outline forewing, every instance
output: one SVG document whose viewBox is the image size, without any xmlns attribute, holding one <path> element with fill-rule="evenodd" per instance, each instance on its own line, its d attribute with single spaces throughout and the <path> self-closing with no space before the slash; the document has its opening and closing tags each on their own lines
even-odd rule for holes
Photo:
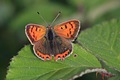
<svg viewBox="0 0 120 80">
<path fill-rule="evenodd" d="M 43 38 L 44 34 L 45 36 L 46 31 L 46 27 L 42 26 L 43 25 L 32 24 L 28 24 L 27 26 L 26 24 L 26 28 L 25 31 L 27 36 L 31 43 L 32 44 L 33 44 L 42 38 Z"/>
<path fill-rule="evenodd" d="M 71 21 L 64 22 L 55 26 L 54 29 L 55 33 L 59 36 L 63 37 L 72 41 L 74 41 L 74 40 L 77 36 L 79 32 L 80 28 L 80 22 L 77 20 L 69 20 Z"/>
</svg>

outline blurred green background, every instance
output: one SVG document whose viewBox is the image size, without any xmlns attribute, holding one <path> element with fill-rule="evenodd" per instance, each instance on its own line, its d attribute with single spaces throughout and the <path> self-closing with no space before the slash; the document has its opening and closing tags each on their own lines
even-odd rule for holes
<svg viewBox="0 0 120 80">
<path fill-rule="evenodd" d="M 7 69 L 9 65 L 9 63 L 13 56 L 17 55 L 18 51 L 20 51 L 21 48 L 28 44 L 29 44 L 29 42 L 25 34 L 25 25 L 27 25 L 29 23 L 34 23 L 42 25 L 47 26 L 37 13 L 38 11 L 43 16 L 48 23 L 49 25 L 55 17 L 60 10 L 62 14 L 60 16 L 56 21 L 54 24 L 57 24 L 67 20 L 74 19 L 78 19 L 80 20 L 82 24 L 81 31 L 96 24 L 98 24 L 104 21 L 110 20 L 116 18 L 120 18 L 120 0 L 0 0 L 0 80 L 4 80 L 7 72 Z M 83 76 L 82 80 L 89 80 L 87 78 Z"/>
</svg>

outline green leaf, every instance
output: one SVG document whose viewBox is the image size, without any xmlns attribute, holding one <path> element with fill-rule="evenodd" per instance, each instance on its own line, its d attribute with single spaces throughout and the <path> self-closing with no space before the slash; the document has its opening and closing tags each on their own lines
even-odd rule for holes
<svg viewBox="0 0 120 80">
<path fill-rule="evenodd" d="M 10 64 L 8 72 L 6 79 L 9 80 L 59 80 L 57 79 L 67 80 L 71 78 L 76 75 L 81 73 L 84 74 L 81 72 L 83 72 L 88 69 L 101 68 L 101 66 L 99 62 L 96 58 L 96 57 L 91 54 L 85 50 L 81 47 L 76 44 L 74 44 L 74 49 L 73 54 L 64 60 L 62 62 L 61 60 L 55 61 L 54 60 L 48 61 L 43 61 L 39 59 L 34 55 L 31 47 L 29 46 L 25 46 L 18 54 L 18 55 L 13 58 L 11 63 Z"/>
<path fill-rule="evenodd" d="M 77 39 L 81 42 L 82 46 L 83 46 L 89 51 L 100 59 L 105 62 L 105 64 L 109 66 L 110 67 L 117 69 L 119 72 L 120 70 L 120 20 L 113 20 L 109 22 L 104 22 L 103 24 L 99 25 L 97 25 L 89 29 L 88 29 L 81 33 L 80 37 Z"/>
</svg>

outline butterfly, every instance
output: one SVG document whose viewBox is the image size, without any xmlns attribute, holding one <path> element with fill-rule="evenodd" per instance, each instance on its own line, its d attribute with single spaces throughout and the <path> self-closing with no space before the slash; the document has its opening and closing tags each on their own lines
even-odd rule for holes
<svg viewBox="0 0 120 80">
<path fill-rule="evenodd" d="M 25 31 L 26 35 L 33 46 L 33 50 L 35 55 L 39 58 L 45 61 L 46 60 L 51 60 L 52 58 L 52 56 L 54 56 L 54 60 L 58 60 L 59 59 L 63 60 L 71 54 L 72 54 L 73 50 L 72 42 L 76 39 L 80 30 L 80 24 L 79 20 L 71 20 L 64 22 L 60 24 L 53 26 L 55 27 L 50 26 L 50 25 L 46 27 L 41 25 L 35 24 L 27 24 L 25 28 Z"/>
</svg>

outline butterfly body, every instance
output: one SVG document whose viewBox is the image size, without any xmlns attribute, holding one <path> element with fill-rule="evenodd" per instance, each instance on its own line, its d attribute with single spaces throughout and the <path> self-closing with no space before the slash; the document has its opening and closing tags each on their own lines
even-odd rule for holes
<svg viewBox="0 0 120 80">
<path fill-rule="evenodd" d="M 79 21 L 77 20 L 72 20 L 67 22 L 66 22 L 59 25 L 53 26 L 55 27 L 48 26 L 47 28 L 43 26 L 35 24 L 28 24 L 26 27 L 26 34 L 28 38 L 33 46 L 33 48 L 35 55 L 39 58 L 43 60 L 51 60 L 53 55 L 55 60 L 62 59 L 62 60 L 68 56 L 70 54 L 71 54 L 73 49 L 72 48 L 72 42 L 76 37 L 77 34 L 78 36 L 78 32 L 80 28 L 79 23 Z M 72 23 L 75 23 L 75 25 L 72 25 Z"/>
</svg>

